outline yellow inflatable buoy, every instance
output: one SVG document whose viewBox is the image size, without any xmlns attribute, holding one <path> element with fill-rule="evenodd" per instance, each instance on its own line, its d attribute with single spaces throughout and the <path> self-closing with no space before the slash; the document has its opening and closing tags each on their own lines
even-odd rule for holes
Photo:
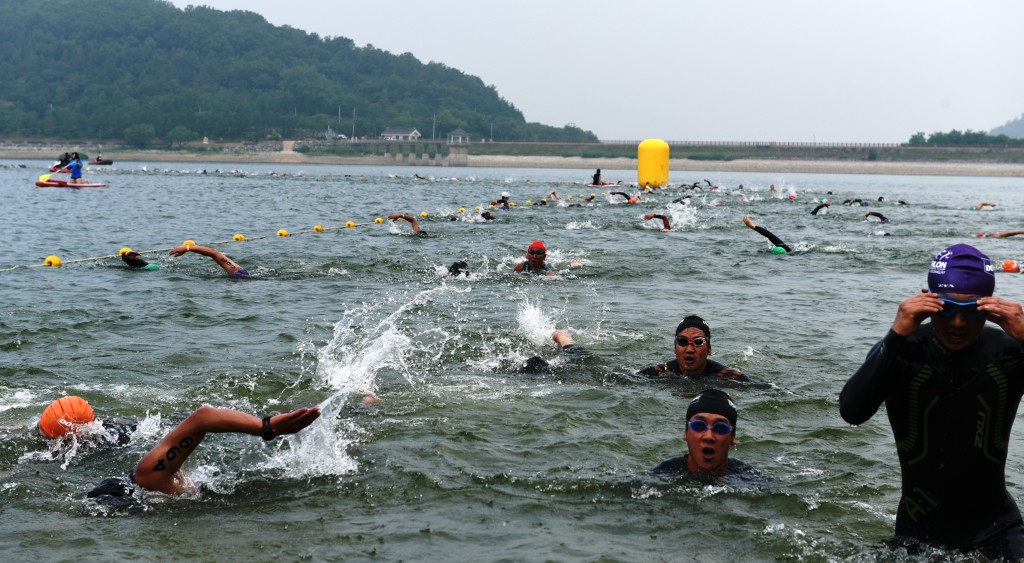
<svg viewBox="0 0 1024 563">
<path fill-rule="evenodd" d="M 289 235 L 288 231 L 284 229 L 279 229 L 281 230 L 277 231 L 277 236 L 282 237 L 288 237 Z"/>
<path fill-rule="evenodd" d="M 515 207 L 516 206 L 515 202 L 509 202 L 509 206 L 511 207 Z"/>
<path fill-rule="evenodd" d="M 480 205 L 476 205 L 478 206 L 475 206 L 475 210 L 478 211 L 482 210 Z"/>
<path fill-rule="evenodd" d="M 323 226 L 321 225 L 315 225 L 312 229 L 316 232 L 323 232 L 324 230 Z"/>
<path fill-rule="evenodd" d="M 236 241 L 245 241 L 246 237 L 242 234 L 238 233 L 233 236 L 233 240 Z"/>
<path fill-rule="evenodd" d="M 197 246 L 196 242 L 192 239 L 188 239 L 182 243 L 182 246 Z"/>
<path fill-rule="evenodd" d="M 62 263 L 61 259 L 55 255 L 51 255 L 46 258 L 43 265 L 50 267 L 61 267 Z"/>
<path fill-rule="evenodd" d="M 425 211 L 424 211 L 420 213 L 420 217 L 428 217 L 429 214 Z"/>
<path fill-rule="evenodd" d="M 523 202 L 527 205 L 532 205 L 532 201 L 528 199 Z"/>
<path fill-rule="evenodd" d="M 375 217 L 374 223 L 379 224 L 385 223 L 384 222 L 383 218 L 379 217 L 377 217 L 376 219 Z"/>
<path fill-rule="evenodd" d="M 122 247 L 118 252 L 118 256 L 122 256 L 127 253 L 133 251 L 133 249 L 129 247 Z"/>
<path fill-rule="evenodd" d="M 458 211 L 460 212 L 458 213 L 465 213 L 465 211 L 466 211 L 464 207 L 460 207 Z"/>
<path fill-rule="evenodd" d="M 346 228 L 352 228 L 356 227 L 356 223 L 352 221 L 347 221 L 345 224 Z"/>
</svg>

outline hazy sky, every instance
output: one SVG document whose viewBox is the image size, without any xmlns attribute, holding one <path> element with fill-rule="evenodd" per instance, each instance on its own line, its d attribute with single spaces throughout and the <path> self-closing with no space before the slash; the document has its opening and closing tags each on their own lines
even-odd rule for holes
<svg viewBox="0 0 1024 563">
<path fill-rule="evenodd" d="M 332 37 L 341 36 L 397 54 L 408 52 L 423 62 L 436 61 L 480 78 L 521 111 L 528 121 L 560 126 L 571 123 L 607 139 L 902 142 L 915 133 L 969 129 L 986 131 L 1024 114 L 1024 2 L 1017 0 L 633 0 L 627 1 L 583 0 L 171 0 L 175 6 L 205 5 L 222 10 L 249 10 L 263 15 L 269 22 Z"/>
</svg>

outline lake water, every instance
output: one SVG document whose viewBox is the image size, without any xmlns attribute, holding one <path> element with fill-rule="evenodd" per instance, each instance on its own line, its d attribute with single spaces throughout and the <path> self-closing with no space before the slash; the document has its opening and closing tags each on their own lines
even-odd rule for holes
<svg viewBox="0 0 1024 563">
<path fill-rule="evenodd" d="M 879 542 L 893 533 L 900 469 L 884 414 L 857 428 L 839 418 L 837 393 L 893 319 L 899 301 L 921 290 L 932 255 L 950 243 L 973 242 L 997 262 L 1024 257 L 1024 239 L 976 239 L 977 232 L 1023 227 L 1021 179 L 732 173 L 672 173 L 673 184 L 709 181 L 722 187 L 676 204 L 680 189 L 659 190 L 632 206 L 598 192 L 590 206 L 568 207 L 596 190 L 584 186 L 591 171 L 569 170 L 127 163 L 85 174 L 110 185 L 101 189 L 38 189 L 32 184 L 49 163 L 0 161 L 4 242 L 0 247 L 0 515 L 0 545 L 8 560 L 233 560 L 458 561 L 899 560 Z M 653 382 L 634 376 L 639 368 L 671 358 L 673 329 L 689 313 L 701 314 L 713 328 L 713 358 L 746 372 L 757 384 L 727 388 L 739 407 L 738 444 L 731 454 L 768 474 L 764 482 L 676 482 L 647 474 L 661 459 L 685 452 L 681 438 L 687 401 L 707 384 Z M 320 403 L 324 415 L 305 432 L 266 443 L 249 435 L 209 435 L 185 468 L 217 493 L 203 497 L 147 495 L 144 504 L 120 510 L 86 501 L 84 494 L 103 478 L 128 470 L 172 426 L 204 402 L 262 414 Z M 44 406 L 64 393 L 86 396 L 100 417 L 140 423 L 128 446 L 110 449 L 90 440 L 44 441 L 32 429 Z M 229 280 L 211 260 L 194 254 L 172 259 L 165 250 L 188 239 L 217 247 L 255 274 L 251 280 Z M 511 272 L 533 239 L 545 240 L 556 276 L 540 278 Z M 781 257 L 740 221 L 746 213 L 798 251 Z M 1024 484 L 1020 431 L 1012 439 L 1006 479 L 1016 497 Z M 145 252 L 161 271 L 129 271 L 114 254 L 125 245 Z M 554 328 L 568 329 L 589 356 L 561 355 L 549 337 Z M 418 215 L 430 238 L 411 237 L 408 223 L 372 222 L 395 211 Z M 517 206 L 483 222 L 477 210 L 509 191 Z M 554 373 L 528 376 L 514 370 L 532 354 L 550 359 Z M 997 294 L 1022 300 L 1022 277 L 998 273 Z M 446 279 L 445 266 L 461 258 L 471 266 L 469 279 Z M 673 231 L 641 218 L 645 212 L 670 214 Z M 822 196 L 836 202 L 826 215 L 808 215 Z M 564 205 L 530 206 L 554 189 Z M 635 181 L 635 172 L 606 170 L 605 179 Z M 378 408 L 356 407 L 368 392 L 381 398 Z M 865 221 L 869 209 L 886 214 L 892 224 Z M 50 254 L 65 261 L 61 268 L 40 267 Z M 840 205 L 853 197 L 872 201 L 870 207 Z M 969 211 L 981 200 L 998 203 L 996 209 Z"/>
</svg>

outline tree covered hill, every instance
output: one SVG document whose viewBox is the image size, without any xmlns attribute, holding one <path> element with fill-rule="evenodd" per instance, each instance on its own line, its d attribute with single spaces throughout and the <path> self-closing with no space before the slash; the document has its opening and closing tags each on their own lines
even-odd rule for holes
<svg viewBox="0 0 1024 563">
<path fill-rule="evenodd" d="M 1005 135 L 1012 138 L 1019 139 L 1024 139 L 1024 114 L 1015 119 L 1009 121 L 1005 124 L 999 127 L 994 128 L 990 133 L 993 135 Z"/>
<path fill-rule="evenodd" d="M 205 7 L 178 8 L 161 0 L 0 0 L 0 118 L 0 135 L 76 139 L 121 139 L 127 130 L 148 129 L 161 138 L 175 129 L 216 139 L 256 139 L 268 136 L 305 137 L 328 128 L 344 134 L 354 134 L 372 138 L 388 127 L 415 127 L 429 139 L 433 130 L 439 138 L 460 127 L 477 139 L 493 136 L 497 140 L 596 141 L 594 134 L 571 126 L 555 127 L 526 122 L 521 112 L 480 79 L 438 63 L 423 64 L 411 54 L 394 55 L 370 46 L 361 48 L 345 37 L 322 37 L 286 26 L 273 26 L 257 13 L 238 11 L 224 12 Z"/>
</svg>

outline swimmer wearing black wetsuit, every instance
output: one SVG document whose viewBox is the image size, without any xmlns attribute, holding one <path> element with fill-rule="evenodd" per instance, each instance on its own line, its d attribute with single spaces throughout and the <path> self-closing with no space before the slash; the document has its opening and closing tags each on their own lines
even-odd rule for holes
<svg viewBox="0 0 1024 563">
<path fill-rule="evenodd" d="M 748 216 L 744 216 L 743 219 L 744 224 L 755 231 L 768 239 L 774 246 L 774 247 L 782 250 L 786 253 L 791 253 L 793 250 L 775 235 L 766 229 L 755 224 L 750 220 Z"/>
<path fill-rule="evenodd" d="M 870 419 L 884 402 L 896 444 L 902 478 L 902 493 L 896 514 L 895 537 L 889 543 L 895 547 L 924 543 L 962 550 L 979 550 L 991 558 L 1024 559 L 1024 523 L 1015 501 L 1005 487 L 1005 469 L 1011 430 L 1024 389 L 1024 314 L 1019 303 L 991 296 L 995 278 L 988 258 L 969 245 L 958 244 L 936 255 L 929 276 L 929 292 L 918 294 L 901 302 L 891 329 L 869 352 L 865 362 L 845 385 L 839 397 L 841 416 L 849 424 L 861 424 Z M 987 320 L 998 323 L 1005 331 L 985 324 Z M 920 324 L 930 316 L 931 323 Z M 957 293 L 940 293 L 952 289 Z"/>
<path fill-rule="evenodd" d="M 816 216 L 823 209 L 829 208 L 831 203 L 827 202 L 823 202 L 816 206 L 810 213 L 811 215 L 815 215 Z"/>
<path fill-rule="evenodd" d="M 865 217 L 876 217 L 880 220 L 882 224 L 889 224 L 892 222 L 882 214 L 878 212 L 872 211 L 868 211 L 870 212 L 866 212 Z"/>
<path fill-rule="evenodd" d="M 865 423 L 884 401 L 897 446 L 903 485 L 896 520 L 895 535 L 916 538 L 930 543 L 968 549 L 1001 542 L 1013 547 L 1014 558 L 1024 557 L 1024 528 L 1019 511 L 1004 482 L 1008 440 L 1018 404 L 1024 391 L 1024 345 L 996 328 L 985 327 L 977 344 L 963 353 L 949 354 L 936 340 L 933 326 L 927 323 L 907 338 L 890 331 L 869 353 L 864 364 L 848 382 L 839 397 L 843 419 L 852 424 Z"/>
</svg>

